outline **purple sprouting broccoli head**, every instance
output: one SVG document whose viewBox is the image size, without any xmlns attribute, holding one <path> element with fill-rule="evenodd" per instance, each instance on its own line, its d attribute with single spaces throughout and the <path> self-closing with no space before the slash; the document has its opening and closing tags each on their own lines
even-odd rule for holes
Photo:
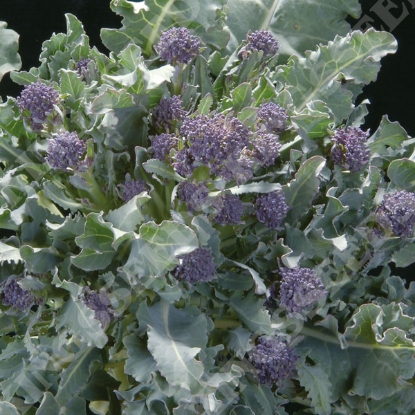
<svg viewBox="0 0 415 415">
<path fill-rule="evenodd" d="M 278 386 L 283 386 L 284 382 L 292 377 L 296 367 L 299 358 L 295 353 L 294 349 L 290 346 L 282 339 L 278 337 L 266 337 L 264 336 L 259 338 L 258 342 L 249 353 L 249 360 L 255 368 L 255 375 L 260 383 L 271 386 L 275 384 Z"/>
<path fill-rule="evenodd" d="M 203 114 L 190 118 L 185 118 L 181 127 L 180 132 L 184 139 L 185 147 L 177 152 L 175 161 L 173 165 L 178 173 L 184 176 L 189 176 L 198 166 L 209 166 L 211 173 L 215 176 L 220 176 L 226 180 L 231 180 L 236 179 L 239 175 L 239 169 L 243 169 L 244 166 L 238 164 L 243 149 L 250 144 L 251 131 L 245 128 L 241 122 L 235 117 L 231 116 L 226 117 L 222 114 L 217 114 L 212 118 Z"/>
<path fill-rule="evenodd" d="M 256 199 L 255 210 L 256 215 L 258 220 L 263 223 L 270 229 L 276 229 L 281 226 L 282 221 L 288 213 L 289 207 L 286 203 L 285 197 L 283 191 L 278 190 L 278 191 L 271 192 L 260 196 Z"/>
<path fill-rule="evenodd" d="M 166 159 L 169 155 L 172 149 L 177 149 L 178 145 L 178 139 L 175 134 L 162 133 L 153 137 L 151 141 L 151 150 L 153 154 L 154 158 L 162 161 L 166 161 Z"/>
<path fill-rule="evenodd" d="M 47 160 L 51 167 L 56 170 L 65 170 L 69 169 L 76 170 L 80 168 L 82 162 L 82 158 L 86 150 L 86 143 L 78 138 L 78 136 L 76 132 L 61 131 L 49 140 L 47 151 Z"/>
<path fill-rule="evenodd" d="M 101 322 L 101 327 L 106 328 L 109 324 L 113 316 L 113 311 L 109 307 L 111 304 L 107 294 L 104 289 L 101 289 L 99 293 L 87 287 L 85 289 L 83 301 L 85 305 L 89 308 L 95 312 L 95 318 Z"/>
<path fill-rule="evenodd" d="M 311 269 L 307 268 L 296 267 L 291 269 L 285 267 L 279 270 L 282 277 L 279 293 L 280 306 L 284 307 L 289 315 L 306 312 L 310 311 L 314 303 L 326 296 L 326 291 L 320 277 L 316 276 L 315 271 Z"/>
<path fill-rule="evenodd" d="M 13 279 L 9 279 L 9 281 L 5 285 L 3 289 L 3 293 L 2 304 L 5 306 L 11 306 L 18 309 L 23 310 L 21 311 L 27 310 L 31 307 L 35 300 L 34 296 L 30 291 L 23 288 L 19 285 L 17 280 Z"/>
<path fill-rule="evenodd" d="M 243 204 L 239 197 L 237 195 L 229 194 L 223 194 L 215 199 L 213 205 L 217 208 L 218 212 L 214 218 L 215 222 L 219 223 L 221 225 L 233 225 L 241 223 L 243 213 L 244 209 Z"/>
<path fill-rule="evenodd" d="M 149 190 L 147 183 L 143 180 L 133 180 L 130 174 L 127 174 L 124 184 L 119 184 L 118 186 L 121 190 L 121 194 L 120 196 L 124 202 L 128 202 L 134 197 L 141 193 Z"/>
<path fill-rule="evenodd" d="M 192 211 L 197 211 L 201 209 L 203 205 L 208 202 L 208 198 L 209 190 L 205 183 L 195 183 L 187 180 L 179 183 L 177 193 L 179 200 L 186 203 L 187 207 Z"/>
<path fill-rule="evenodd" d="M 259 163 L 261 165 L 265 167 L 271 166 L 280 155 L 279 151 L 282 145 L 278 142 L 279 138 L 276 134 L 270 133 L 266 133 L 258 132 L 253 141 L 253 150 L 252 155 Z"/>
<path fill-rule="evenodd" d="M 43 128 L 43 124 L 47 121 L 48 117 L 53 116 L 54 108 L 60 101 L 60 94 L 52 87 L 38 81 L 25 86 L 19 97 L 17 99 L 18 106 L 24 118 L 28 120 L 30 125 L 35 131 L 39 131 Z"/>
<path fill-rule="evenodd" d="M 90 80 L 95 78 L 97 69 L 96 65 L 93 66 L 94 69 L 92 71 L 90 70 L 91 66 L 89 66 L 90 62 L 94 62 L 93 59 L 89 58 L 83 58 L 76 62 L 75 67 L 75 71 L 81 76 L 84 81 L 89 82 Z"/>
<path fill-rule="evenodd" d="M 198 248 L 189 253 L 177 256 L 181 263 L 172 271 L 172 275 L 179 281 L 185 281 L 191 284 L 194 284 L 200 282 L 207 282 L 212 280 L 216 271 L 216 265 L 210 249 L 206 248 Z"/>
<path fill-rule="evenodd" d="M 381 204 L 377 209 L 375 214 L 376 220 L 382 227 L 383 229 L 393 233 L 395 235 L 404 238 L 411 237 L 413 234 L 415 222 L 415 193 L 404 190 L 396 192 L 390 193 L 385 195 Z"/>
<path fill-rule="evenodd" d="M 249 31 L 246 36 L 246 44 L 239 53 L 239 58 L 247 58 L 252 51 L 263 51 L 263 58 L 269 58 L 274 56 L 278 53 L 279 45 L 277 40 L 270 31 L 266 30 L 259 30 L 253 32 Z"/>
<path fill-rule="evenodd" d="M 187 64 L 195 57 L 199 54 L 200 42 L 199 38 L 191 34 L 189 29 L 182 27 L 175 27 L 162 33 L 156 49 L 157 52 L 160 56 L 161 60 L 166 61 L 173 66 L 179 63 Z"/>
<path fill-rule="evenodd" d="M 287 118 L 287 114 L 284 108 L 278 104 L 271 102 L 263 103 L 259 106 L 257 116 L 257 121 L 258 125 L 264 125 L 267 132 L 275 134 L 280 134 L 284 132 L 286 128 Z"/>
<path fill-rule="evenodd" d="M 170 131 L 176 127 L 178 123 L 184 119 L 186 115 L 186 112 L 183 107 L 183 103 L 181 99 L 177 96 L 173 96 L 168 98 L 162 98 L 158 104 L 154 108 L 152 112 L 153 118 L 153 124 L 157 130 L 161 131 L 166 132 Z"/>
<path fill-rule="evenodd" d="M 334 144 L 331 153 L 333 162 L 343 168 L 348 169 L 353 173 L 359 172 L 369 162 L 370 156 L 370 150 L 367 144 L 367 140 L 369 133 L 364 131 L 357 127 L 352 127 L 347 129 L 341 129 L 337 130 L 332 138 Z"/>
</svg>

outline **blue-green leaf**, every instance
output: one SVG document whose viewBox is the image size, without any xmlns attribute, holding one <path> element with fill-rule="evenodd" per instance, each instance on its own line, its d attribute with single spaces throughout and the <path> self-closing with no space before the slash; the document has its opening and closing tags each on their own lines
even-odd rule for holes
<svg viewBox="0 0 415 415">
<path fill-rule="evenodd" d="M 18 34 L 14 31 L 10 29 L 7 29 L 7 23 L 0 20 L 0 82 L 6 72 L 7 73 L 11 71 L 19 70 L 21 66 L 21 59 L 18 53 Z"/>
</svg>

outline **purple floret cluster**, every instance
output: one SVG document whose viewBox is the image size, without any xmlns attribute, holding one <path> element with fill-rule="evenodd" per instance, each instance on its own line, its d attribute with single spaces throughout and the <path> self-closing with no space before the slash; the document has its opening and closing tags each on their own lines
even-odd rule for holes
<svg viewBox="0 0 415 415">
<path fill-rule="evenodd" d="M 30 111 L 28 116 L 31 127 L 36 131 L 40 131 L 43 127 L 43 125 L 47 119 L 54 111 L 54 106 L 58 104 L 60 100 L 60 95 L 54 88 L 39 81 L 26 85 L 17 100 L 18 106 L 24 117 L 26 116 L 23 112 Z"/>
<path fill-rule="evenodd" d="M 348 169 L 353 173 L 359 172 L 369 162 L 370 156 L 370 150 L 367 144 L 367 140 L 369 133 L 364 131 L 357 127 L 352 127 L 350 128 L 337 130 L 332 138 L 334 144 L 331 153 L 333 162 L 343 168 Z"/>
<path fill-rule="evenodd" d="M 268 133 L 279 134 L 283 133 L 286 128 L 287 118 L 287 114 L 285 109 L 278 104 L 271 102 L 265 102 L 267 103 L 262 103 L 259 107 L 257 115 L 257 123 L 260 125 L 264 125 Z"/>
<path fill-rule="evenodd" d="M 250 144 L 250 138 L 252 133 L 247 129 L 243 125 L 238 119 L 232 116 L 225 117 L 223 114 L 216 114 L 213 118 L 203 115 L 199 115 L 193 118 L 187 118 L 183 121 L 180 132 L 184 140 L 184 148 L 177 152 L 175 161 L 173 164 L 177 172 L 184 176 L 191 175 L 196 168 L 200 166 L 208 166 L 211 172 L 214 176 L 218 176 L 230 181 L 238 178 L 247 170 L 242 163 L 239 163 L 239 158 L 243 149 Z M 250 175 L 251 171 L 246 171 L 246 175 Z"/>
<path fill-rule="evenodd" d="M 18 309 L 22 310 L 26 310 L 31 307 L 33 303 L 35 298 L 31 292 L 22 288 L 15 279 L 13 279 L 6 283 L 3 289 L 3 293 L 2 304 L 5 306 L 11 306 Z"/>
<path fill-rule="evenodd" d="M 84 304 L 89 308 L 94 311 L 96 319 L 100 321 L 103 328 L 106 328 L 111 321 L 113 315 L 113 311 L 109 307 L 111 303 L 105 290 L 101 289 L 99 293 L 87 287 L 86 286 L 83 300 Z"/>
<path fill-rule="evenodd" d="M 270 31 L 266 30 L 259 30 L 253 32 L 249 31 L 246 36 L 246 46 L 241 50 L 239 55 L 243 58 L 249 56 L 250 52 L 255 51 L 263 51 L 263 58 L 268 58 L 276 55 L 279 49 L 279 45 L 277 40 Z"/>
<path fill-rule="evenodd" d="M 175 134 L 162 133 L 153 137 L 151 143 L 151 150 L 153 154 L 154 158 L 159 159 L 157 160 L 165 161 L 169 154 L 171 150 L 177 148 L 178 144 L 178 139 Z"/>
<path fill-rule="evenodd" d="M 315 302 L 319 301 L 327 294 L 320 278 L 316 275 L 314 270 L 307 268 L 296 267 L 291 269 L 287 268 L 280 269 L 280 273 L 282 277 L 279 293 L 280 306 L 284 307 L 289 315 L 297 313 L 301 313 L 309 311 Z"/>
<path fill-rule="evenodd" d="M 259 132 L 255 137 L 253 141 L 253 148 L 252 155 L 261 165 L 266 167 L 271 166 L 280 155 L 279 151 L 281 147 L 278 136 L 272 133 L 263 133 Z"/>
<path fill-rule="evenodd" d="M 173 96 L 168 98 L 162 98 L 158 104 L 154 108 L 152 113 L 153 117 L 153 124 L 158 131 L 168 132 L 175 128 L 178 122 L 182 121 L 186 117 L 186 112 L 183 107 L 183 103 L 181 99 L 177 96 Z"/>
<path fill-rule="evenodd" d="M 400 237 L 404 238 L 411 237 L 413 234 L 415 222 L 415 193 L 404 190 L 386 194 L 381 204 L 376 211 L 376 221 L 386 230 Z"/>
<path fill-rule="evenodd" d="M 216 270 L 216 265 L 210 250 L 207 248 L 197 248 L 189 254 L 179 255 L 180 264 L 172 271 L 172 275 L 179 281 L 185 281 L 191 284 L 194 284 L 200 282 L 206 282 L 211 281 L 215 274 Z"/>
<path fill-rule="evenodd" d="M 209 190 L 205 183 L 196 183 L 189 181 L 182 181 L 178 186 L 177 194 L 179 199 L 186 204 L 188 208 L 192 211 L 198 211 L 207 200 L 208 198 Z"/>
<path fill-rule="evenodd" d="M 121 194 L 121 198 L 122 198 L 124 202 L 127 202 L 136 196 L 143 192 L 148 191 L 148 186 L 144 180 L 133 180 L 129 174 L 126 175 L 126 180 L 123 184 L 119 184 L 118 187 L 122 190 Z"/>
<path fill-rule="evenodd" d="M 233 225 L 241 223 L 242 216 L 244 211 L 243 203 L 237 195 L 229 194 L 225 194 L 220 196 L 215 200 L 214 205 L 217 208 L 218 212 L 214 219 L 218 224 L 223 225 Z"/>
<path fill-rule="evenodd" d="M 56 170 L 65 170 L 70 169 L 77 170 L 81 164 L 81 159 L 86 150 L 86 146 L 85 142 L 79 139 L 77 133 L 75 132 L 62 131 L 53 138 L 49 140 L 47 151 L 47 160 L 51 167 Z"/>
<path fill-rule="evenodd" d="M 294 349 L 288 345 L 285 341 L 277 337 L 260 337 L 257 344 L 249 353 L 249 360 L 255 368 L 258 381 L 262 384 L 271 386 L 275 384 L 278 386 L 282 386 L 285 380 L 290 379 L 292 376 L 299 358 L 295 353 Z"/>
<path fill-rule="evenodd" d="M 156 48 L 157 53 L 160 55 L 161 60 L 166 61 L 170 64 L 174 65 L 178 63 L 182 63 L 186 64 L 199 54 L 200 42 L 199 38 L 190 33 L 189 29 L 182 27 L 177 28 L 175 27 L 162 33 L 158 44 Z"/>
<path fill-rule="evenodd" d="M 85 81 L 88 77 L 88 67 L 89 63 L 93 61 L 91 58 L 82 58 L 84 59 L 80 59 L 75 65 L 75 70 Z"/>
<path fill-rule="evenodd" d="M 289 207 L 286 203 L 285 197 L 283 191 L 275 191 L 259 196 L 256 200 L 255 211 L 258 221 L 264 223 L 268 228 L 273 229 L 280 227 L 282 221 L 288 213 Z"/>
</svg>

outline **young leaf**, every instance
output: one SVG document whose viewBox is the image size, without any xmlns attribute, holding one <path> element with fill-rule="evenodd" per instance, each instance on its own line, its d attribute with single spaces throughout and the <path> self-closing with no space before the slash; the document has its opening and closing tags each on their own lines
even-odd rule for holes
<svg viewBox="0 0 415 415">
<path fill-rule="evenodd" d="M 14 31 L 10 29 L 7 29 L 7 23 L 0 21 L 0 81 L 7 72 L 20 70 L 21 64 L 21 59 L 18 53 L 18 34 Z"/>
<path fill-rule="evenodd" d="M 282 187 L 284 192 L 287 204 L 290 208 L 287 215 L 287 220 L 293 225 L 307 212 L 312 203 L 314 197 L 318 190 L 320 181 L 319 181 L 318 177 L 326 162 L 325 158 L 319 156 L 315 156 L 304 162 L 297 172 L 294 179 L 287 185 Z"/>
<path fill-rule="evenodd" d="M 59 405 L 65 406 L 70 402 L 73 397 L 77 395 L 82 388 L 88 381 L 91 375 L 92 367 L 96 362 L 101 363 L 101 358 L 98 350 L 94 347 L 86 347 L 77 354 L 76 358 L 62 373 L 61 379 L 58 390 L 56 394 L 56 400 Z"/>
<path fill-rule="evenodd" d="M 173 305 L 161 300 L 149 308 L 143 303 L 136 314 L 142 328 L 147 328 L 148 340 L 148 348 L 153 356 L 161 373 L 171 385 L 180 387 L 195 393 L 199 392 L 202 382 L 201 377 L 204 371 L 203 364 L 194 358 L 207 343 L 207 323 L 206 318 L 197 308 L 191 307 L 178 310 Z"/>
</svg>

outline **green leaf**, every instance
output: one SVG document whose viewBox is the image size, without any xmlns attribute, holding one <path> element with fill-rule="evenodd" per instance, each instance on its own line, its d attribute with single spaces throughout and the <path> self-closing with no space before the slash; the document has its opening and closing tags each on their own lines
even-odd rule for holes
<svg viewBox="0 0 415 415">
<path fill-rule="evenodd" d="M 407 244 L 401 249 L 395 252 L 391 255 L 391 260 L 395 263 L 397 267 L 400 267 L 405 268 L 415 262 L 415 245 L 414 243 L 410 243 L 408 244 Z"/>
<path fill-rule="evenodd" d="M 59 414 L 60 408 L 60 407 L 54 396 L 49 392 L 47 392 L 49 391 L 45 392 L 43 398 L 39 407 L 37 411 L 36 410 L 36 415 L 42 415 Z"/>
<path fill-rule="evenodd" d="M 52 247 L 42 248 L 34 248 L 28 245 L 24 245 L 20 247 L 20 253 L 21 257 L 25 262 L 26 267 L 28 271 L 38 273 L 45 273 L 50 271 L 54 269 L 61 261 L 60 255 L 56 248 Z"/>
<path fill-rule="evenodd" d="M 380 59 L 387 54 L 395 52 L 397 44 L 393 36 L 386 32 L 378 32 L 373 29 L 370 29 L 364 33 L 357 31 L 352 32 L 344 37 L 336 36 L 334 40 L 326 46 L 319 46 L 315 52 L 306 52 L 304 59 L 294 55 L 286 66 L 279 67 L 275 80 L 285 84 L 292 97 L 297 112 L 301 112 L 309 102 L 316 100 L 323 101 L 334 114 L 336 124 L 341 122 L 351 114 L 355 97 L 351 91 L 343 87 L 341 79 L 353 80 L 355 85 L 365 85 L 375 80 L 380 67 Z"/>
<path fill-rule="evenodd" d="M 238 358 L 243 359 L 245 355 L 251 348 L 250 340 L 252 333 L 242 327 L 237 327 L 236 329 L 230 330 L 226 332 L 226 341 L 227 347 L 233 351 Z"/>
<path fill-rule="evenodd" d="M 320 415 L 327 415 L 331 414 L 331 384 L 326 373 L 318 365 L 311 366 L 304 363 L 297 365 L 297 371 L 301 385 L 308 391 L 308 396 L 311 400 L 313 406 L 316 413 Z"/>
<path fill-rule="evenodd" d="M 132 242 L 131 252 L 126 264 L 122 268 L 131 278 L 154 277 L 161 277 L 177 263 L 175 259 L 177 255 L 188 253 L 199 247 L 199 243 L 193 230 L 182 224 L 171 221 L 163 221 L 160 225 L 150 222 L 141 225 L 140 228 L 139 238 Z"/>
<path fill-rule="evenodd" d="M 404 190 L 411 191 L 415 191 L 415 161 L 408 159 L 405 158 L 401 159 L 396 159 L 391 162 L 387 171 L 387 174 L 391 181 L 400 188 Z"/>
<path fill-rule="evenodd" d="M 250 292 L 244 297 L 242 292 L 237 291 L 229 300 L 229 305 L 233 308 L 247 328 L 253 332 L 260 332 L 264 334 L 271 334 L 273 330 L 271 326 L 270 316 L 263 306 L 265 300 L 256 297 L 254 293 Z"/>
<path fill-rule="evenodd" d="M 20 249 L 6 244 L 0 241 L 0 263 L 1 263 L 5 262 L 3 261 L 16 263 L 23 260 L 20 253 Z"/>
<path fill-rule="evenodd" d="M 61 405 L 66 406 L 73 397 L 77 395 L 82 388 L 88 381 L 91 375 L 93 365 L 97 363 L 101 363 L 101 359 L 99 351 L 94 347 L 87 347 L 80 351 L 77 355 L 75 360 L 62 372 L 59 388 L 56 394 L 56 401 Z"/>
<path fill-rule="evenodd" d="M 115 228 L 119 229 L 126 232 L 135 231 L 138 225 L 143 222 L 144 218 L 143 214 L 141 212 L 142 207 L 150 198 L 147 194 L 140 196 L 135 196 L 126 203 L 117 209 L 111 211 L 105 216 L 106 221 L 111 222 Z"/>
<path fill-rule="evenodd" d="M 329 126 L 334 122 L 330 109 L 321 102 L 317 101 L 312 101 L 300 114 L 292 116 L 291 120 L 295 128 L 303 139 L 314 139 L 324 137 L 326 137 Z"/>
<path fill-rule="evenodd" d="M 113 246 L 114 239 L 114 235 L 111 224 L 105 222 L 102 217 L 102 213 L 89 213 L 86 219 L 85 229 L 83 234 L 75 238 L 76 244 L 82 249 L 81 253 L 75 256 L 71 257 L 71 262 L 76 266 L 86 271 L 99 270 L 104 269 L 111 264 L 112 260 L 116 253 Z"/>
<path fill-rule="evenodd" d="M 180 310 L 165 301 L 161 301 L 148 308 L 143 302 L 136 315 L 141 327 L 147 328 L 148 340 L 148 348 L 153 356 L 161 373 L 172 386 L 177 386 L 196 394 L 200 390 L 201 378 L 204 371 L 203 364 L 194 358 L 207 344 L 207 323 L 206 318 L 196 307 L 188 307 Z"/>
<path fill-rule="evenodd" d="M 413 358 L 415 347 L 412 341 L 402 328 L 397 327 L 396 320 L 388 322 L 387 316 L 393 313 L 385 307 L 373 304 L 363 304 L 355 312 L 347 326 L 344 336 L 346 349 L 341 348 L 336 334 L 333 335 L 324 330 L 304 326 L 300 333 L 306 337 L 297 347 L 297 351 L 308 355 L 312 360 L 320 365 L 321 369 L 326 373 L 331 384 L 331 400 L 335 401 L 342 397 L 353 395 L 362 397 L 367 400 L 372 399 L 379 400 L 393 395 L 401 390 L 404 386 L 406 381 L 412 378 L 415 372 L 415 362 Z"/>
<path fill-rule="evenodd" d="M 0 402 L 0 413 L 3 415 L 19 415 L 19 414 L 15 406 L 8 402 Z"/>
<path fill-rule="evenodd" d="M 146 383 L 150 381 L 152 373 L 157 372 L 157 366 L 152 354 L 148 351 L 146 341 L 134 334 L 124 337 L 123 342 L 127 350 L 128 358 L 125 363 L 124 370 L 126 374 L 133 376 L 136 381 L 142 383 Z"/>
<path fill-rule="evenodd" d="M 393 122 L 389 121 L 387 115 L 384 115 L 377 130 L 375 132 L 367 141 L 369 147 L 372 154 L 377 154 L 383 156 L 391 156 L 391 150 L 397 150 L 401 149 L 403 142 L 408 139 L 406 132 L 400 125 L 398 122 Z"/>
<path fill-rule="evenodd" d="M 203 97 L 198 106 L 197 111 L 201 114 L 203 114 L 208 115 L 211 110 L 212 105 L 213 103 L 213 99 L 212 95 L 208 93 Z"/>
<path fill-rule="evenodd" d="M 166 179 L 172 180 L 180 182 L 184 180 L 180 175 L 175 172 L 172 166 L 168 165 L 161 161 L 157 159 L 151 159 L 141 164 L 146 172 L 155 174 L 160 177 Z"/>
<path fill-rule="evenodd" d="M 157 43 L 162 32 L 174 26 L 189 27 L 197 31 L 197 35 L 208 42 L 225 46 L 228 39 L 228 32 L 220 25 L 222 19 L 218 19 L 217 11 L 221 9 L 225 2 L 221 0 L 213 0 L 209 2 L 186 0 L 179 2 L 172 0 L 148 0 L 144 3 L 137 3 L 124 0 L 112 0 L 111 5 L 112 10 L 123 17 L 123 27 L 119 29 L 101 29 L 101 37 L 104 45 L 112 51 L 118 53 L 130 43 L 138 44 L 148 58 L 153 52 L 153 48 Z"/>
<path fill-rule="evenodd" d="M 61 207 L 65 209 L 69 209 L 71 212 L 75 212 L 79 210 L 84 210 L 84 205 L 67 196 L 64 191 L 64 190 L 59 187 L 55 184 L 49 181 L 45 181 L 43 184 L 43 194 L 52 201 Z"/>
<path fill-rule="evenodd" d="M 99 114 L 104 114 L 112 111 L 113 109 L 118 108 L 130 107 L 134 105 L 134 101 L 132 95 L 124 89 L 116 88 L 107 85 L 105 90 L 104 90 L 93 100 L 91 109 L 94 113 Z"/>
<path fill-rule="evenodd" d="M 334 0 L 323 3 L 313 0 L 300 0 L 295 2 L 288 0 L 228 0 L 229 11 L 227 21 L 231 34 L 231 41 L 228 45 L 228 51 L 233 52 L 241 41 L 245 39 L 248 30 L 270 30 L 278 41 L 280 46 L 280 60 L 285 62 L 290 55 L 303 56 L 306 50 L 313 50 L 317 45 L 330 41 L 337 35 L 346 35 L 350 29 L 350 25 L 344 20 L 348 14 L 358 19 L 361 11 L 358 0 L 345 2 L 341 0 Z"/>
<path fill-rule="evenodd" d="M 0 20 L 0 82 L 5 74 L 11 71 L 19 70 L 21 66 L 21 58 L 17 52 L 19 47 L 18 42 L 19 35 L 14 31 L 10 29 L 7 29 L 7 23 Z"/>
<path fill-rule="evenodd" d="M 22 118 L 20 115 L 14 98 L 8 97 L 7 102 L 0 105 L 0 127 L 15 137 L 25 137 L 29 139 L 30 133 L 26 131 Z M 6 139 L 6 137 L 2 137 L 0 145 L 0 157 L 4 160 L 9 160 L 13 163 L 19 163 L 19 159 L 23 152 L 21 149 L 13 147 Z M 27 163 L 30 159 L 24 161 Z"/>
<path fill-rule="evenodd" d="M 311 205 L 314 197 L 318 191 L 320 182 L 318 177 L 326 162 L 325 158 L 318 156 L 314 156 L 304 162 L 296 173 L 295 178 L 287 185 L 283 186 L 286 202 L 290 209 L 287 215 L 287 220 L 294 226 L 299 219 L 307 212 Z"/>
<path fill-rule="evenodd" d="M 64 329 L 78 337 L 89 346 L 94 346 L 100 348 L 104 347 L 108 340 L 107 336 L 103 330 L 99 321 L 95 317 L 94 311 L 89 308 L 80 300 L 75 300 L 70 297 L 59 311 L 58 319 L 56 325 L 57 329 Z"/>
<path fill-rule="evenodd" d="M 246 265 L 236 261 L 230 261 L 233 263 L 239 267 L 240 267 L 246 270 L 250 273 L 255 284 L 255 293 L 259 295 L 263 295 L 266 291 L 266 287 L 263 280 L 258 272 L 252 268 Z"/>
<path fill-rule="evenodd" d="M 82 81 L 79 75 L 74 71 L 62 69 L 60 70 L 61 84 L 61 94 L 67 94 L 65 101 L 70 108 L 76 108 L 75 102 L 84 95 L 85 85 Z"/>
<path fill-rule="evenodd" d="M 231 93 L 233 108 L 236 114 L 244 108 L 250 105 L 252 100 L 252 89 L 250 83 L 242 83 L 235 88 Z"/>
</svg>

